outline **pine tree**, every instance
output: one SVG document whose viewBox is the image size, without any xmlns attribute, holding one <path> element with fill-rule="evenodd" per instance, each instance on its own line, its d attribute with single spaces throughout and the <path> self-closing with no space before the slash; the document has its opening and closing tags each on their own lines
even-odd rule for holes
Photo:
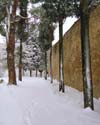
<svg viewBox="0 0 100 125">
<path fill-rule="evenodd" d="M 80 15 L 81 23 L 81 42 L 82 58 L 82 69 L 83 81 L 83 85 L 84 101 L 84 107 L 87 108 L 85 107 L 89 107 L 93 110 L 94 109 L 93 98 L 93 90 L 92 79 L 91 64 L 91 59 L 90 46 L 89 31 L 89 21 L 91 9 L 95 6 L 98 6 L 96 5 L 100 4 L 100 0 L 81 0 L 79 5 L 79 1 L 78 0 L 74 0 L 75 2 L 75 8 L 76 12 L 80 12 L 78 14 L 79 17 Z M 77 13 L 76 14 L 77 16 Z"/>
<path fill-rule="evenodd" d="M 84 98 L 84 105 L 85 109 L 87 107 L 91 107 L 89 108 L 94 109 L 93 102 L 93 90 L 92 79 L 91 64 L 90 48 L 89 33 L 89 13 L 90 15 L 89 10 L 89 0 L 81 0 L 80 6 L 81 22 L 81 44 L 82 48 L 81 46 L 82 50 L 82 64 L 83 78 L 83 82 Z"/>
<path fill-rule="evenodd" d="M 64 72 L 63 57 L 63 27 L 62 29 L 63 24 L 63 20 L 67 17 L 72 15 L 73 13 L 73 1 L 71 0 L 51 0 L 53 1 L 49 0 L 44 0 L 43 8 L 46 10 L 46 14 L 48 18 L 49 18 L 54 22 L 58 22 L 59 24 L 59 91 L 63 90 L 61 91 L 64 92 Z"/>
<path fill-rule="evenodd" d="M 53 34 L 54 30 L 54 28 L 55 28 L 51 22 L 49 24 L 49 39 L 51 44 L 50 45 L 50 73 L 51 83 L 53 83 L 53 78 L 52 65 L 52 42 L 54 38 Z"/>
<path fill-rule="evenodd" d="M 3 27 L 3 35 L 6 36 L 7 50 L 7 57 L 8 73 L 8 79 L 9 77 L 8 81 L 8 84 L 15 84 L 16 86 L 16 79 L 15 64 L 14 58 L 15 42 L 15 38 L 16 22 L 16 18 L 15 20 L 16 16 L 16 12 L 18 5 L 18 0 L 14 0 L 13 2 L 11 1 L 4 0 L 0 0 L 0 5 L 2 5 L 1 9 L 2 11 L 2 15 L 0 12 L 0 21 L 3 21 L 3 26 L 5 25 L 5 28 Z"/>
<path fill-rule="evenodd" d="M 9 79 L 8 84 L 15 84 L 16 86 L 16 79 L 15 64 L 14 56 L 15 44 L 15 37 L 16 23 L 15 21 L 16 13 L 18 5 L 18 0 L 14 0 L 12 4 L 11 2 L 10 8 L 11 6 L 12 8 L 11 14 L 10 11 L 9 7 L 7 13 L 8 11 L 8 31 L 7 46 L 7 57 L 8 71 Z"/>
<path fill-rule="evenodd" d="M 45 17 L 45 12 L 41 14 L 44 14 L 40 17 L 42 17 L 41 20 L 39 27 L 39 40 L 40 44 L 45 56 L 45 79 L 47 79 L 47 72 L 48 74 L 47 67 L 47 51 L 50 47 L 51 45 L 51 41 L 49 39 L 49 34 L 50 36 L 49 32 L 50 33 L 49 29 L 50 23 L 48 19 L 48 18 Z"/>
<path fill-rule="evenodd" d="M 27 42 L 24 48 L 22 49 L 24 49 L 23 54 L 24 52 L 23 57 L 24 57 L 23 60 L 24 69 L 29 69 L 30 71 L 30 77 L 32 74 L 31 75 L 32 71 L 32 70 L 36 70 L 36 78 L 37 76 L 37 71 L 42 70 L 44 70 L 44 62 L 43 53 L 40 47 L 40 45 L 38 41 L 38 27 L 36 24 L 34 26 L 33 24 L 34 30 L 31 29 L 33 29 L 31 24 L 30 26 L 32 28 L 28 31 L 30 31 L 29 34 L 30 32 L 30 37 Z"/>
<path fill-rule="evenodd" d="M 19 55 L 19 80 L 22 81 L 22 43 L 25 42 L 28 36 L 28 32 L 27 34 L 28 31 L 26 30 L 27 26 L 26 22 L 28 21 L 25 19 L 21 18 L 18 25 L 18 36 L 20 40 L 20 44 Z M 24 17 L 27 17 L 27 8 L 28 0 L 22 0 L 20 3 L 20 15 Z"/>
</svg>

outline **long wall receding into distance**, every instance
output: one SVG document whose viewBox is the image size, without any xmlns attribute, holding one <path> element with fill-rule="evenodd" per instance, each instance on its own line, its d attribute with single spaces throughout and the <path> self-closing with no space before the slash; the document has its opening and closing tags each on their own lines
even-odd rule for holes
<svg viewBox="0 0 100 125">
<path fill-rule="evenodd" d="M 70 30 L 65 33 L 64 38 L 64 83 L 69 86 L 73 87 L 79 90 L 82 90 L 83 86 L 82 80 L 81 55 L 81 49 L 80 32 L 80 20 L 78 20 L 71 28 Z M 90 17 L 90 37 L 91 51 L 92 69 L 93 86 L 94 90 L 94 96 L 96 97 L 100 97 L 100 6 L 96 6 L 92 11 Z M 59 47 L 57 42 L 53 47 L 53 62 L 52 60 L 53 66 L 53 75 L 54 79 L 59 79 L 59 65 L 58 67 L 59 59 L 58 49 Z M 48 69 L 49 71 L 49 66 Z"/>
</svg>

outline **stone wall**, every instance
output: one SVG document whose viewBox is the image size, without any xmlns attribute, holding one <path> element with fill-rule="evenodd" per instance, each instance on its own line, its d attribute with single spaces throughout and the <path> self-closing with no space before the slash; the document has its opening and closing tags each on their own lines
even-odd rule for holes
<svg viewBox="0 0 100 125">
<path fill-rule="evenodd" d="M 78 20 L 72 27 L 69 31 L 65 33 L 64 38 L 64 83 L 69 86 L 73 87 L 79 90 L 82 90 L 83 87 L 82 80 L 81 55 L 81 49 L 80 32 L 80 20 Z M 100 6 L 97 6 L 92 12 L 90 16 L 90 37 L 91 51 L 92 69 L 93 86 L 94 90 L 94 96 L 96 97 L 100 97 L 100 62 Z M 58 43 L 53 46 L 53 75 L 54 79 L 59 79 L 59 67 L 58 62 L 59 64 L 59 60 L 58 47 L 59 49 Z"/>
</svg>

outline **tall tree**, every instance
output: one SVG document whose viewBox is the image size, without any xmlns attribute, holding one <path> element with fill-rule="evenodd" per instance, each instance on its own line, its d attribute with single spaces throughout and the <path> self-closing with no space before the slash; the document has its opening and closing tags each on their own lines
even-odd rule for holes
<svg viewBox="0 0 100 125">
<path fill-rule="evenodd" d="M 89 33 L 89 14 L 90 16 L 89 7 L 89 0 L 81 0 L 80 2 L 80 6 L 81 22 L 81 41 L 82 57 L 82 67 L 83 77 L 83 81 L 84 97 L 84 106 L 85 108 L 87 107 L 91 107 L 89 108 L 94 109 L 93 100 L 93 90 L 92 79 L 91 64 L 90 46 Z"/>
<path fill-rule="evenodd" d="M 47 78 L 47 71 L 48 73 L 47 68 L 47 51 L 50 46 L 49 39 L 48 41 L 49 35 L 48 33 L 49 29 L 48 25 L 49 25 L 47 18 L 45 17 L 45 13 L 44 9 L 40 6 L 36 8 L 33 8 L 32 13 L 36 15 L 38 17 L 39 17 L 40 22 L 39 20 L 40 24 L 39 22 L 39 43 L 44 56 L 43 60 L 44 58 L 44 62 L 45 66 L 41 65 L 43 66 L 40 68 L 40 72 L 42 68 L 43 69 L 45 74 L 44 76 L 46 80 Z M 34 2 L 32 3 L 39 2 L 39 0 L 38 1 L 36 0 L 31 0 Z"/>
<path fill-rule="evenodd" d="M 20 1 L 16 0 L 12 0 L 14 1 L 11 1 L 11 5 L 8 9 L 8 29 L 9 27 L 8 32 L 8 37 L 7 41 L 8 39 L 7 44 L 7 57 L 8 71 L 9 79 L 8 84 L 15 84 L 16 86 L 16 79 L 15 64 L 14 57 L 15 43 L 15 38 L 16 24 L 15 20 L 16 16 L 17 6 L 18 8 L 18 2 Z M 11 14 L 10 12 L 11 10 Z"/>
<path fill-rule="evenodd" d="M 49 0 L 44 0 L 43 8 L 46 10 L 47 17 L 50 17 L 51 18 L 53 22 L 58 22 L 59 24 L 59 91 L 65 92 L 64 91 L 64 66 L 63 62 L 64 64 L 63 59 L 63 20 L 67 17 L 71 15 L 72 15 L 72 11 L 73 5 L 72 7 L 73 3 L 72 5 L 73 1 L 71 0 L 51 0 L 53 1 Z"/>
<path fill-rule="evenodd" d="M 39 40 L 41 44 L 41 47 L 44 53 L 45 57 L 45 79 L 47 79 L 47 72 L 48 74 L 47 67 L 47 50 L 50 48 L 51 44 L 51 43 L 49 39 L 49 32 L 50 34 L 49 25 L 49 21 L 47 17 L 46 19 L 44 12 L 43 15 L 40 17 L 42 17 L 41 20 L 39 27 Z"/>
<path fill-rule="evenodd" d="M 43 63 L 42 52 L 40 47 L 39 47 L 38 43 L 34 43 L 36 42 L 29 40 L 31 41 L 27 42 L 29 43 L 24 46 L 23 61 L 24 69 L 28 69 L 30 72 L 30 76 L 32 76 L 31 72 L 32 74 L 32 70 L 36 70 L 36 78 L 37 76 L 37 72 L 40 68 L 41 70 L 41 66 Z"/>
<path fill-rule="evenodd" d="M 25 40 L 26 41 L 28 35 L 27 34 L 28 31 L 26 29 L 27 26 L 26 22 L 27 20 L 23 18 L 21 18 L 19 22 L 19 35 L 20 43 L 19 56 L 19 80 L 22 81 L 22 44 Z M 27 8 L 28 0 L 21 0 L 20 3 L 20 15 L 23 17 L 27 17 Z"/>
<path fill-rule="evenodd" d="M 49 34 L 50 46 L 50 73 L 51 83 L 53 83 L 53 78 L 52 65 L 52 42 L 54 38 L 53 34 L 54 30 L 54 27 L 52 23 L 50 21 L 49 28 Z"/>
</svg>

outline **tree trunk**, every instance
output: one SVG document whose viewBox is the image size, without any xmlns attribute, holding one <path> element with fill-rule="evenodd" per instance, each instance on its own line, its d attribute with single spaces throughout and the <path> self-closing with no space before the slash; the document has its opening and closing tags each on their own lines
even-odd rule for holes
<svg viewBox="0 0 100 125">
<path fill-rule="evenodd" d="M 53 83 L 53 79 L 52 66 L 52 45 L 51 43 L 50 54 L 50 73 L 51 83 Z"/>
<path fill-rule="evenodd" d="M 45 49 L 45 80 L 47 80 L 47 53 Z"/>
<path fill-rule="evenodd" d="M 30 68 L 30 77 L 32 77 L 32 70 Z"/>
<path fill-rule="evenodd" d="M 26 26 L 26 20 L 24 19 L 20 19 L 19 24 L 19 30 L 20 44 L 20 50 L 19 54 L 20 52 L 19 59 L 19 80 L 22 81 L 22 51 L 23 47 L 22 49 L 22 44 L 25 40 L 24 39 L 25 35 L 24 34 Z M 27 17 L 27 6 L 28 0 L 24 0 L 26 1 L 20 1 L 20 15 L 24 17 Z M 23 10 L 23 8 L 24 8 L 24 9 Z"/>
<path fill-rule="evenodd" d="M 43 70 L 39 69 L 40 77 L 42 77 L 42 74 Z"/>
<path fill-rule="evenodd" d="M 40 72 L 40 77 L 42 77 L 42 72 Z"/>
<path fill-rule="evenodd" d="M 84 100 L 84 106 L 85 108 L 87 107 L 91 107 L 89 108 L 94 109 L 93 102 L 93 94 L 92 79 L 91 64 L 90 48 L 89 33 L 89 13 L 88 6 L 89 0 L 81 0 L 81 41 L 82 57 L 82 66 L 83 80 Z"/>
<path fill-rule="evenodd" d="M 49 27 L 49 36 L 50 48 L 50 73 L 51 83 L 53 83 L 53 78 L 52 65 L 52 42 L 54 39 L 53 33 L 54 29 L 52 22 L 50 22 Z"/>
<path fill-rule="evenodd" d="M 9 38 L 7 42 L 7 59 L 8 71 L 8 75 L 9 79 L 8 84 L 12 84 L 16 85 L 16 79 L 15 64 L 14 57 L 15 43 L 15 30 L 16 28 L 14 20 L 16 15 L 16 12 L 18 4 L 18 0 L 14 0 L 12 7 L 12 11 L 10 17 L 11 20 L 9 30 L 8 36 L 9 34 L 8 38 L 9 36 Z"/>
<path fill-rule="evenodd" d="M 19 54 L 20 52 L 19 59 L 19 80 L 22 81 L 22 40 L 20 38 L 20 48 L 19 52 L 20 50 Z"/>
<path fill-rule="evenodd" d="M 37 65 L 36 68 L 36 76 L 37 78 L 37 73 L 38 69 L 37 71 Z"/>
<path fill-rule="evenodd" d="M 63 91 L 65 91 L 64 88 L 64 70 L 63 57 L 63 20 L 59 20 L 59 91 L 65 92 Z"/>
<path fill-rule="evenodd" d="M 23 77 L 25 74 L 24 72 L 25 72 L 24 68 L 22 69 L 23 73 Z"/>
</svg>

